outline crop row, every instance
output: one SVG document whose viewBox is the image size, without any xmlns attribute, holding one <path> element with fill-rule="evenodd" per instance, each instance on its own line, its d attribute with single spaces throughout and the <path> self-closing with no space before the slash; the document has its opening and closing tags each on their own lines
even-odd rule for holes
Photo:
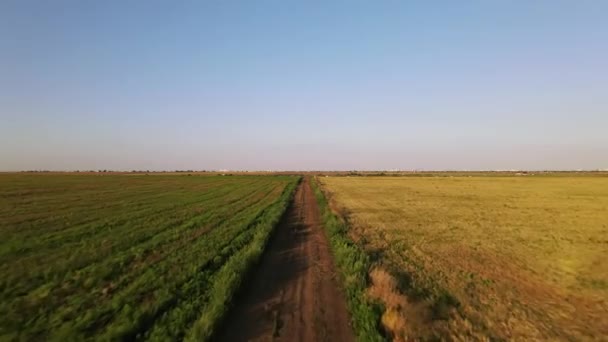
<svg viewBox="0 0 608 342">
<path fill-rule="evenodd" d="M 216 314 L 206 330 L 201 328 L 200 317 L 207 317 L 213 302 L 227 301 L 235 287 L 221 278 L 238 263 L 250 259 L 250 250 L 262 247 L 267 236 L 283 210 L 296 183 L 296 177 L 146 176 L 19 176 L 15 182 L 0 182 L 0 232 L 3 238 L 0 244 L 1 272 L 6 275 L 0 282 L 2 301 L 0 308 L 0 337 L 30 339 L 127 339 L 142 338 L 160 340 L 182 338 L 196 325 L 198 334 L 210 334 L 215 322 L 222 315 Z M 218 295 L 218 286 L 224 291 L 223 296 Z"/>
</svg>

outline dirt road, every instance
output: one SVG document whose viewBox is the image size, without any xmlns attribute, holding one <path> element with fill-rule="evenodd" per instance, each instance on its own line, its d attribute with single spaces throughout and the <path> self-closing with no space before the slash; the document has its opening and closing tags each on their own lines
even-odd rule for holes
<svg viewBox="0 0 608 342">
<path fill-rule="evenodd" d="M 246 286 L 243 294 L 238 298 L 236 306 L 227 317 L 217 339 L 224 341 L 354 341 L 355 337 L 352 330 L 344 296 L 337 284 L 336 273 L 325 234 L 321 225 L 319 209 L 308 179 L 305 178 L 296 191 L 294 200 L 276 229 L 274 238 L 270 242 L 260 264 Z"/>
</svg>

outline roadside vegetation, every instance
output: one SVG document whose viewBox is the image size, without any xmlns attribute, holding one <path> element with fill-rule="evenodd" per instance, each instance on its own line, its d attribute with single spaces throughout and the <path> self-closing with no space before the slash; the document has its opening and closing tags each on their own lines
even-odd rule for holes
<svg viewBox="0 0 608 342">
<path fill-rule="evenodd" d="M 360 247 L 353 243 L 347 235 L 348 228 L 344 221 L 331 210 L 325 197 L 315 179 L 312 185 L 319 208 L 323 224 L 328 234 L 330 245 L 345 293 L 348 307 L 350 312 L 353 329 L 359 341 L 383 341 L 379 324 L 382 311 L 380 304 L 365 295 L 368 284 L 368 273 L 371 266 L 370 259 Z"/>
<path fill-rule="evenodd" d="M 0 340 L 81 340 L 91 338 L 106 340 L 207 340 L 227 308 L 242 278 L 257 261 L 273 228 L 286 207 L 300 178 L 289 176 L 258 176 L 114 175 L 1 174 L 0 183 Z"/>
<path fill-rule="evenodd" d="M 462 177 L 319 177 L 318 181 L 333 210 L 344 219 L 348 227 L 338 229 L 342 236 L 346 235 L 369 256 L 369 281 L 364 297 L 368 300 L 379 300 L 384 306 L 381 321 L 386 334 L 394 340 L 429 339 L 498 340 L 580 340 L 603 339 L 608 333 L 608 177 L 561 174 L 557 176 Z M 365 279 L 358 270 L 356 279 Z M 359 290 L 366 283 L 357 282 Z"/>
</svg>

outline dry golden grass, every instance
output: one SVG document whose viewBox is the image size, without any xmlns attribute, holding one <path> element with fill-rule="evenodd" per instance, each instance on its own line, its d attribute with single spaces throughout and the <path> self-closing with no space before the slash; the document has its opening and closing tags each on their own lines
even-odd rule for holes
<svg viewBox="0 0 608 342">
<path fill-rule="evenodd" d="M 397 340 L 404 340 L 435 337 L 458 340 L 513 339 L 608 340 L 608 178 L 587 176 L 575 177 L 480 177 L 323 177 L 319 180 L 335 208 L 350 222 L 350 236 L 376 258 L 378 267 L 369 275 L 373 285 L 367 294 L 386 303 L 386 311 L 382 319 L 386 330 Z"/>
</svg>

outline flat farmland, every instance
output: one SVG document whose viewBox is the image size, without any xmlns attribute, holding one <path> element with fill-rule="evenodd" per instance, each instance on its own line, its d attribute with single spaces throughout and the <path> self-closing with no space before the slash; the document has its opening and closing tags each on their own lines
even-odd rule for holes
<svg viewBox="0 0 608 342">
<path fill-rule="evenodd" d="M 111 175 L 43 174 L 0 174 L 0 340 L 80 340 L 92 338 L 99 340 L 203 340 L 208 338 L 227 309 L 227 305 L 247 271 L 260 255 L 271 232 L 286 208 L 299 179 L 292 176 Z"/>
<path fill-rule="evenodd" d="M 480 175 L 471 177 L 323 177 L 317 178 L 333 209 L 348 223 L 348 236 L 372 258 L 374 266 L 369 273 L 370 283 L 366 295 L 383 304 L 382 325 L 388 336 L 396 340 L 424 339 L 473 340 L 504 339 L 527 340 L 605 340 L 608 336 L 608 176 L 527 176 L 493 177 Z"/>
</svg>

